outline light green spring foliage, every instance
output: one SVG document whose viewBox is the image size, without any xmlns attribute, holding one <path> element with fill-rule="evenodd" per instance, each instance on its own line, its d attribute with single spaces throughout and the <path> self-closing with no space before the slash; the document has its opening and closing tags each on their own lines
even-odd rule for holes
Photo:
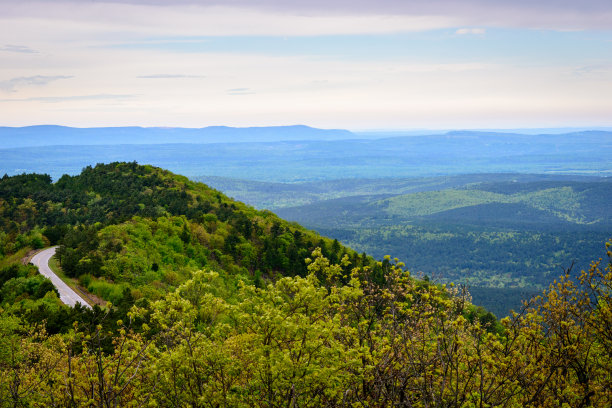
<svg viewBox="0 0 612 408">
<path fill-rule="evenodd" d="M 570 187 L 561 187 L 538 190 L 533 192 L 510 194 L 504 194 L 474 189 L 455 190 L 451 189 L 441 191 L 423 192 L 401 195 L 380 201 L 376 204 L 384 205 L 386 214 L 407 217 L 413 217 L 424 216 L 454 209 L 484 204 L 499 203 L 522 203 L 535 209 L 542 210 L 563 220 L 580 224 L 592 223 L 599 220 L 588 219 L 580 213 L 581 201 L 585 199 L 581 194 L 576 192 Z"/>
<path fill-rule="evenodd" d="M 247 274 L 247 270 L 236 265 L 233 259 L 227 260 L 227 265 L 217 261 L 211 256 L 210 246 L 222 246 L 228 232 L 220 224 L 208 229 L 183 217 L 159 217 L 153 220 L 147 218 L 135 217 L 126 222 L 105 227 L 98 232 L 100 244 L 97 250 L 92 252 L 91 256 L 99 256 L 103 263 L 102 270 L 102 278 L 98 279 L 90 275 L 80 277 L 81 282 L 93 293 L 115 303 L 120 300 L 124 289 L 129 288 L 136 299 L 144 298 L 152 300 L 159 299 L 185 281 L 196 271 L 206 266 L 210 269 L 230 271 L 234 274 Z M 238 245 L 244 260 L 249 254 L 250 243 L 243 243 Z M 216 224 L 216 220 L 209 220 L 208 224 Z"/>
<path fill-rule="evenodd" d="M 103 257 L 104 261 L 103 272 L 105 276 L 117 281 L 128 282 L 134 287 L 139 288 L 140 296 L 145 296 L 151 299 L 157 299 L 161 294 L 154 289 L 168 285 L 172 287 L 185 280 L 192 272 L 201 268 L 206 264 L 206 255 L 208 251 L 198 242 L 184 242 L 180 237 L 183 229 L 187 229 L 191 237 L 192 224 L 183 217 L 159 217 L 154 220 L 137 217 L 128 222 L 103 228 L 99 233 L 101 240 L 99 251 Z"/>
<path fill-rule="evenodd" d="M 140 333 L 131 332 L 129 322 L 117 321 L 117 332 L 103 333 L 100 327 L 90 336 L 76 329 L 67 335 L 49 336 L 35 329 L 30 337 L 21 336 L 27 330 L 13 316 L 0 311 L 1 347 L 0 406 L 68 406 L 287 407 L 608 407 L 612 402 L 612 312 L 612 266 L 596 262 L 575 281 L 568 272 L 524 312 L 503 320 L 501 329 L 472 317 L 468 294 L 459 288 L 438 286 L 412 279 L 400 266 L 385 258 L 385 283 L 377 286 L 367 279 L 368 269 L 354 268 L 349 277 L 315 250 L 309 261 L 307 277 L 284 277 L 260 289 L 216 272 L 201 270 L 171 293 L 144 309 L 133 308 L 129 318 L 142 323 Z M 101 350 L 101 338 L 113 335 L 112 351 Z"/>
</svg>

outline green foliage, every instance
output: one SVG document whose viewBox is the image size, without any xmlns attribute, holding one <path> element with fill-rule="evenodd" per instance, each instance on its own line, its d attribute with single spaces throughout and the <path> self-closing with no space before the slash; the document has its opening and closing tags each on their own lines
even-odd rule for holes
<svg viewBox="0 0 612 408">
<path fill-rule="evenodd" d="M 30 265 L 13 264 L 0 269 L 0 305 L 12 305 L 17 302 L 28 299 L 34 300 L 43 298 L 50 291 L 58 297 L 59 295 L 50 280 L 38 274 L 36 268 Z"/>
<path fill-rule="evenodd" d="M 95 294 L 114 303 L 122 298 L 125 288 L 129 287 L 135 298 L 157 299 L 189 278 L 193 272 L 206 266 L 220 272 L 260 283 L 282 276 L 306 275 L 307 269 L 304 260 L 316 245 L 332 249 L 324 254 L 335 260 L 352 251 L 339 245 L 326 244 L 327 240 L 298 226 L 284 222 L 270 212 L 257 210 L 232 200 L 204 185 L 150 166 L 140 166 L 135 163 L 112 163 L 84 168 L 79 176 L 63 176 L 56 184 L 51 184 L 48 176 L 30 175 L 3 178 L 0 182 L 0 224 L 11 226 L 0 237 L 3 253 L 10 254 L 21 248 L 38 247 L 51 242 L 60 244 L 56 256 L 66 276 L 79 279 L 81 284 Z"/>
<path fill-rule="evenodd" d="M 612 317 L 612 250 L 607 266 L 598 261 L 579 274 L 569 271 L 529 306 L 500 322 L 486 309 L 472 305 L 469 293 L 462 287 L 438 285 L 434 279 L 416 280 L 397 259 L 386 256 L 379 262 L 279 218 L 232 201 L 212 189 L 155 168 L 126 162 L 86 168 L 79 177 L 66 176 L 53 186 L 45 176 L 27 175 L 0 180 L 1 249 L 7 260 L 47 241 L 59 242 L 58 258 L 67 275 L 77 278 L 88 290 L 114 303 L 105 310 L 62 307 L 49 282 L 36 273 L 35 267 L 13 264 L 0 269 L 0 406 L 179 406 L 276 407 L 405 406 L 606 407 L 611 405 Z M 491 230 L 476 233 L 401 225 L 393 231 L 414 236 L 429 245 L 444 245 L 445 252 L 467 251 L 475 263 L 484 262 L 478 253 L 484 248 L 502 258 L 528 247 L 549 246 L 553 235 Z M 534 191 L 506 192 L 525 196 L 555 216 L 562 208 Z M 563 238 L 558 238 L 550 258 L 563 251 Z M 548 186 L 559 194 L 556 199 L 571 197 L 569 191 Z M 493 190 L 482 196 L 495 197 L 506 193 Z M 463 193 L 455 192 L 453 197 L 461 203 Z"/>
<path fill-rule="evenodd" d="M 440 285 L 431 280 L 416 280 L 397 259 L 386 256 L 379 262 L 262 211 L 233 202 L 207 187 L 150 167 L 117 163 L 84 170 L 82 177 L 67 177 L 50 188 L 44 177 L 24 178 L 25 188 L 9 180 L 6 188 L 22 198 L 3 197 L 4 243 L 27 248 L 42 231 L 62 244 L 57 255 L 66 273 L 77 278 L 92 292 L 114 303 L 106 309 L 63 308 L 47 282 L 30 266 L 16 265 L 0 268 L 0 406 L 215 406 L 238 407 L 443 406 L 453 408 L 479 406 L 532 407 L 606 407 L 611 405 L 612 317 L 612 251 L 608 250 L 609 264 L 594 263 L 577 277 L 569 271 L 529 306 L 500 322 L 484 308 L 472 305 L 469 293 L 462 287 Z M 517 232 L 489 231 L 472 239 L 489 242 L 492 249 L 517 250 L 510 245 Z M 455 231 L 434 232 L 410 227 L 422 240 L 435 244 L 458 237 Z M 66 205 L 53 202 L 54 194 L 69 201 Z M 22 214 L 12 225 L 5 214 Z M 57 223 L 43 221 L 55 213 Z M 41 204 L 36 195 L 47 195 Z"/>
<path fill-rule="evenodd" d="M 323 234 L 335 237 L 347 245 L 380 259 L 387 254 L 393 254 L 407 263 L 415 272 L 430 276 L 436 281 L 468 284 L 479 303 L 501 316 L 520 308 L 522 299 L 528 299 L 534 290 L 542 290 L 564 268 L 574 262 L 577 269 L 586 269 L 609 234 L 612 221 L 608 207 L 604 202 L 612 200 L 612 183 L 607 179 L 595 179 L 590 181 L 548 180 L 533 181 L 529 176 L 507 175 L 508 181 L 491 182 L 486 179 L 502 179 L 499 175 L 483 175 L 465 176 L 459 180 L 435 179 L 441 187 L 462 181 L 463 185 L 432 191 L 426 189 L 435 188 L 422 179 L 424 191 L 408 194 L 388 193 L 394 196 L 381 199 L 375 195 L 362 195 L 318 202 L 307 206 L 279 209 L 279 215 L 299 222 Z M 370 180 L 356 185 L 369 185 L 373 193 L 378 185 Z M 380 189 L 391 181 L 380 180 Z M 493 288 L 499 296 L 491 297 Z M 418 188 L 416 180 L 412 187 Z"/>
<path fill-rule="evenodd" d="M 608 407 L 612 402 L 610 377 L 612 312 L 612 250 L 607 265 L 597 261 L 575 281 L 569 271 L 523 311 L 496 324 L 490 313 L 469 303 L 469 294 L 457 287 L 447 288 L 411 278 L 398 262 L 388 258 L 376 265 L 385 270 L 380 285 L 373 282 L 370 266 L 352 268 L 345 277 L 347 257 L 339 264 L 330 263 L 317 247 L 310 257 L 307 277 L 283 277 L 261 289 L 209 270 L 195 272 L 190 279 L 152 304 L 133 308 L 120 319 L 115 311 L 82 311 L 81 322 L 66 334 L 49 335 L 0 310 L 0 369 L 6 374 L 0 377 L 0 406 L 55 405 L 242 407 L 439 406 L 458 408 L 475 406 L 536 407 Z"/>
</svg>

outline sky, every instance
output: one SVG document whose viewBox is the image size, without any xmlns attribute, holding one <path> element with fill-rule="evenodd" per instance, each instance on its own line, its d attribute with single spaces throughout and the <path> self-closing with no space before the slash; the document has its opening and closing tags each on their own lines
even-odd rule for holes
<svg viewBox="0 0 612 408">
<path fill-rule="evenodd" d="M 612 2 L 608 0 L 267 0 L 68 0 L 62 1 L 0 0 L 0 127 L 52 124 L 82 127 L 107 126 L 165 126 L 172 127 L 305 125 L 356 130 L 525 128 L 612 126 Z"/>
</svg>

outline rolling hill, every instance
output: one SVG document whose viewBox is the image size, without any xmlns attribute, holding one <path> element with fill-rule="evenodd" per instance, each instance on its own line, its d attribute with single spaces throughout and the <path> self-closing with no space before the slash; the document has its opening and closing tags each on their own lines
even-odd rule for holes
<svg viewBox="0 0 612 408">
<path fill-rule="evenodd" d="M 501 316 L 518 307 L 526 289 L 532 294 L 549 284 L 559 273 L 573 264 L 575 273 L 588 268 L 591 259 L 595 258 L 612 230 L 612 221 L 607 204 L 612 201 L 612 182 L 608 178 L 494 174 L 420 179 L 391 179 L 301 183 L 284 185 L 274 184 L 269 190 L 266 183 L 253 184 L 222 180 L 217 186 L 252 204 L 271 203 L 279 215 L 335 238 L 359 251 L 364 251 L 379 259 L 391 254 L 406 263 L 414 273 L 425 275 L 442 282 L 458 282 L 470 284 L 475 301 Z M 303 205 L 287 206 L 292 203 L 309 202 Z"/>
</svg>

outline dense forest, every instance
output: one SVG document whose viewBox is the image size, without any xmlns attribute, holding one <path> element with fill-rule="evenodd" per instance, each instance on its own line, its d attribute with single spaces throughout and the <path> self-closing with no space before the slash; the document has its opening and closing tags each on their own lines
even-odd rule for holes
<svg viewBox="0 0 612 408">
<path fill-rule="evenodd" d="M 135 163 L 115 163 L 85 168 L 81 174 L 73 177 L 65 175 L 54 184 L 48 175 L 27 174 L 3 178 L 0 183 L 0 256 L 15 253 L 27 247 L 39 248 L 43 246 L 60 244 L 57 257 L 65 274 L 77 280 L 95 294 L 117 303 L 127 287 L 135 296 L 156 299 L 187 279 L 191 273 L 204 267 L 217 271 L 224 271 L 256 283 L 275 278 L 277 274 L 306 276 L 307 270 L 305 260 L 316 246 L 334 262 L 348 255 L 354 265 L 376 265 L 373 258 L 358 254 L 334 241 L 324 238 L 295 224 L 287 223 L 268 211 L 258 211 L 246 205 L 229 199 L 221 193 L 202 184 L 147 166 L 140 166 Z"/>
<path fill-rule="evenodd" d="M 602 247 L 612 232 L 612 219 L 608 206 L 612 199 L 612 180 L 608 178 L 556 178 L 532 175 L 467 176 L 416 180 L 411 184 L 402 180 L 367 181 L 368 190 L 356 188 L 354 194 L 332 199 L 322 199 L 308 204 L 275 209 L 279 215 L 334 238 L 359 251 L 364 251 L 379 259 L 388 254 L 392 254 L 408 264 L 414 273 L 420 273 L 443 283 L 455 282 L 469 285 L 476 301 L 501 316 L 519 307 L 522 296 L 505 296 L 543 289 L 566 268 L 573 264 L 576 273 L 588 268 L 591 260 L 598 258 Z M 393 182 L 401 188 L 395 195 L 385 187 Z M 508 288 L 506 295 L 499 297 Z"/>
<path fill-rule="evenodd" d="M 520 308 L 521 302 L 546 288 L 558 274 L 573 264 L 575 273 L 588 268 L 591 260 L 599 257 L 602 246 L 612 233 L 612 219 L 608 208 L 612 198 L 612 178 L 575 175 L 500 173 L 483 173 L 429 177 L 349 179 L 315 181 L 296 183 L 276 183 L 217 177 L 201 177 L 197 179 L 255 207 L 271 209 L 283 218 L 295 221 L 326 236 L 334 238 L 360 252 L 365 252 L 379 259 L 391 253 L 406 263 L 415 275 L 427 276 L 434 281 L 444 283 L 454 282 L 469 285 L 474 301 L 500 316 L 508 314 L 510 310 Z"/>
<path fill-rule="evenodd" d="M 612 402 L 611 365 L 612 357 L 612 252 L 606 243 L 607 261 L 596 261 L 579 274 L 567 270 L 545 292 L 512 315 L 499 321 L 489 312 L 473 305 L 466 288 L 416 279 L 400 261 L 387 256 L 379 261 L 271 214 L 231 200 L 216 190 L 157 168 L 128 162 L 86 167 L 79 176 L 63 176 L 54 184 L 48 175 L 27 174 L 0 179 L 0 398 L 0 407 L 61 406 L 326 407 L 442 407 L 502 406 L 507 407 L 608 407 Z M 52 285 L 24 262 L 32 249 L 59 244 L 57 259 L 65 278 L 108 304 L 87 309 L 62 305 Z"/>
</svg>

